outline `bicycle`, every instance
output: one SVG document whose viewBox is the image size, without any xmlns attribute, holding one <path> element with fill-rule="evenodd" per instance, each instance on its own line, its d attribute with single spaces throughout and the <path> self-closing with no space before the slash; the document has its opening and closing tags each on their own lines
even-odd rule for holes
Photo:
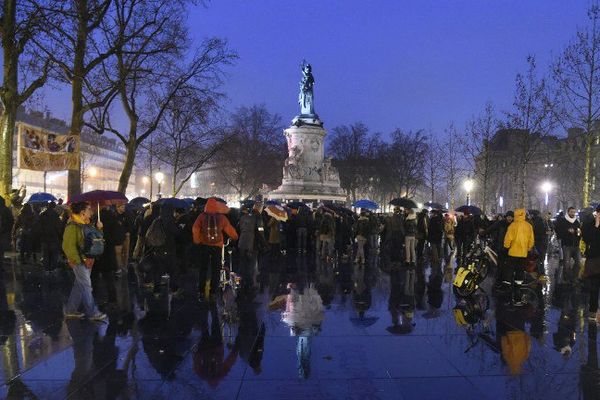
<svg viewBox="0 0 600 400">
<path fill-rule="evenodd" d="M 492 265 L 498 266 L 498 254 L 489 246 L 489 241 L 478 238 L 472 245 L 469 251 L 465 257 L 466 267 L 461 267 L 457 270 L 455 278 L 453 282 L 453 287 L 454 293 L 461 297 L 468 297 L 480 289 L 480 283 L 487 277 L 489 270 Z"/>
</svg>

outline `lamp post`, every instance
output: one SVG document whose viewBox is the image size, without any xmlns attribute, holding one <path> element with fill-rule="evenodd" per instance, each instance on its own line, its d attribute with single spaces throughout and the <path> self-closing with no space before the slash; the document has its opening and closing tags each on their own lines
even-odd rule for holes
<svg viewBox="0 0 600 400">
<path fill-rule="evenodd" d="M 157 171 L 155 175 L 155 178 L 158 184 L 158 195 L 157 193 L 158 198 L 161 198 L 162 194 L 161 193 L 161 186 L 164 180 L 164 175 L 161 171 Z"/>
<path fill-rule="evenodd" d="M 553 187 L 552 183 L 546 181 L 542 183 L 541 188 L 542 190 L 545 194 L 545 203 L 546 209 L 548 208 L 549 200 L 549 193 L 552 189 Z"/>
<path fill-rule="evenodd" d="M 466 190 L 467 198 L 466 196 L 467 205 L 471 205 L 470 199 L 470 195 L 474 187 L 474 182 L 472 179 L 468 178 L 464 183 L 463 185 L 465 192 Z"/>
</svg>

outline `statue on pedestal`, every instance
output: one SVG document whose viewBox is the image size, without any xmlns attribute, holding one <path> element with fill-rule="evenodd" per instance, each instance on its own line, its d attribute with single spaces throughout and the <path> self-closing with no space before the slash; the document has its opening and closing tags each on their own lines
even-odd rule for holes
<svg viewBox="0 0 600 400">
<path fill-rule="evenodd" d="M 313 87 L 315 82 L 314 78 L 312 74 L 312 69 L 311 65 L 303 61 L 302 67 L 302 71 L 303 77 L 300 83 L 299 101 L 301 109 L 301 115 L 315 115 L 314 106 L 314 96 Z"/>
</svg>

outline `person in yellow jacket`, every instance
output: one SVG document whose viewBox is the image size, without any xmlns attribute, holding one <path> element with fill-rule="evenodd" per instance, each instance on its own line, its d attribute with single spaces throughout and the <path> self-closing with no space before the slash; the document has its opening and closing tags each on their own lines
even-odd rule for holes
<svg viewBox="0 0 600 400">
<path fill-rule="evenodd" d="M 514 289 L 513 293 L 516 303 L 519 303 L 518 296 L 518 290 L 517 285 L 523 282 L 525 275 L 525 267 L 529 251 L 531 251 L 534 245 L 534 235 L 532 225 L 526 219 L 526 213 L 525 209 L 516 209 L 514 212 L 514 220 L 508 227 L 504 240 L 504 247 L 508 249 L 509 261 L 508 265 L 509 271 L 508 275 L 510 282 Z"/>
</svg>

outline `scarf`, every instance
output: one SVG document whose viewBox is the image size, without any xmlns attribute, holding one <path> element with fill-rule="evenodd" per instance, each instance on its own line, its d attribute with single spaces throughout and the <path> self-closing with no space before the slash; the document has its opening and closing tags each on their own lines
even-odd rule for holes
<svg viewBox="0 0 600 400">
<path fill-rule="evenodd" d="M 88 223 L 84 218 L 77 214 L 73 214 L 71 217 L 72 221 L 75 223 L 82 225 L 87 225 Z"/>
<path fill-rule="evenodd" d="M 565 214 L 565 219 L 572 224 L 577 220 L 577 217 L 576 216 L 572 218 L 567 214 L 566 216 Z"/>
</svg>

